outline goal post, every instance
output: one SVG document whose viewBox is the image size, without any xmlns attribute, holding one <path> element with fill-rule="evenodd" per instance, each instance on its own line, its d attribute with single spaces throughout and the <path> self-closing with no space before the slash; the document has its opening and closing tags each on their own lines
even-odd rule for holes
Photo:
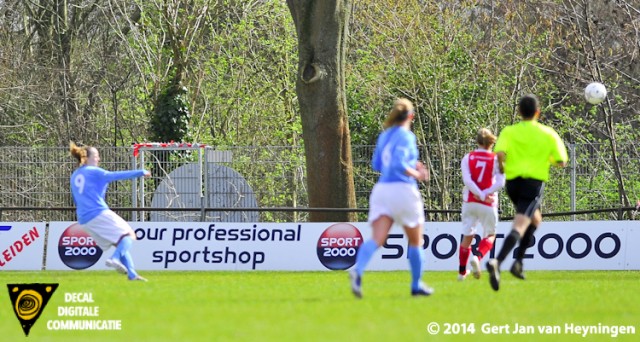
<svg viewBox="0 0 640 342">
<path fill-rule="evenodd" d="M 237 170 L 233 169 L 233 152 L 228 150 L 219 150 L 205 144 L 191 143 L 142 143 L 133 145 L 134 169 L 144 168 L 151 172 L 152 178 L 140 178 L 134 184 L 132 201 L 135 208 L 139 208 L 133 217 L 136 221 L 142 221 L 219 222 L 257 222 L 259 218 L 258 205 L 254 191 L 241 173 L 247 169 Z M 151 210 L 141 210 L 145 208 L 154 208 Z"/>
<path fill-rule="evenodd" d="M 181 143 L 171 142 L 167 143 L 157 142 L 146 142 L 133 144 L 134 168 L 137 169 L 145 168 L 152 173 L 152 181 L 155 186 L 164 180 L 169 182 L 164 184 L 174 184 L 174 180 L 171 179 L 171 171 L 188 161 L 193 161 L 197 166 L 197 173 L 194 177 L 196 181 L 193 188 L 188 190 L 193 194 L 197 195 L 199 199 L 198 207 L 200 208 L 200 219 L 204 221 L 205 215 L 205 208 L 209 206 L 208 200 L 208 196 L 205 196 L 205 189 L 209 189 L 207 182 L 208 177 L 204 177 L 208 173 L 207 167 L 208 163 L 203 161 L 204 151 L 212 148 L 206 144 L 194 143 Z M 132 203 L 134 208 L 146 208 L 148 203 L 147 182 L 146 178 L 139 178 L 137 182 L 134 182 L 132 193 Z M 134 211 L 133 218 L 136 221 L 146 221 L 145 211 L 139 211 L 141 215 L 138 218 L 138 211 Z M 180 195 L 176 189 L 172 188 L 173 193 L 167 193 L 166 196 L 172 196 L 177 199 Z M 175 152 L 188 152 L 189 156 L 181 155 L 183 156 L 171 155 Z M 194 160 L 193 152 L 195 152 L 195 160 Z M 173 186 L 168 185 L 169 189 Z"/>
</svg>

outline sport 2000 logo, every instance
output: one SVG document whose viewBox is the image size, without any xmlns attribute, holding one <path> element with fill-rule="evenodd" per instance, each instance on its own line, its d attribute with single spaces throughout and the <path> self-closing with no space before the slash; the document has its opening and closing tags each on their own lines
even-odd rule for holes
<svg viewBox="0 0 640 342">
<path fill-rule="evenodd" d="M 348 223 L 337 223 L 327 228 L 319 237 L 317 245 L 317 254 L 320 261 L 324 266 L 332 270 L 344 270 L 349 268 L 355 264 L 356 256 L 359 246 L 363 243 L 363 239 L 359 230 L 354 226 Z"/>
<path fill-rule="evenodd" d="M 86 231 L 82 229 L 78 223 L 76 223 L 65 229 L 60 238 L 58 246 L 58 250 L 60 258 L 64 264 L 73 269 L 79 270 L 88 268 L 94 265 L 100 258 L 103 252 L 101 248 L 97 246 L 95 240 Z"/>
</svg>

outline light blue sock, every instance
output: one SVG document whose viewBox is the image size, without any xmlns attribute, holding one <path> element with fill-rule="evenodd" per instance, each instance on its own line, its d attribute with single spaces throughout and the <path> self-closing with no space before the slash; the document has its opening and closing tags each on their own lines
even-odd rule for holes
<svg viewBox="0 0 640 342">
<path fill-rule="evenodd" d="M 122 238 L 121 238 L 119 242 L 116 246 L 116 248 L 112 256 L 113 259 L 119 260 L 121 259 L 123 254 L 127 252 L 131 247 L 133 242 L 133 240 L 130 236 L 126 236 Z"/>
<path fill-rule="evenodd" d="M 415 246 L 408 246 L 408 257 L 411 270 L 412 280 L 411 286 L 413 290 L 419 289 L 419 285 L 422 275 L 424 257 L 424 253 L 421 247 Z"/>
<path fill-rule="evenodd" d="M 137 275 L 134 268 L 134 264 L 131 256 L 129 252 L 128 251 L 124 253 L 120 259 L 123 264 L 127 267 L 128 273 L 128 278 L 131 279 L 136 277 Z"/>
<path fill-rule="evenodd" d="M 112 257 L 119 261 L 127 268 L 128 272 L 128 277 L 131 278 L 135 277 L 137 275 L 134 269 L 133 262 L 129 250 L 133 243 L 133 239 L 129 236 L 124 236 L 120 241 L 116 247 Z"/>
<path fill-rule="evenodd" d="M 358 275 L 362 276 L 367 265 L 371 259 L 373 255 L 378 248 L 378 246 L 374 240 L 368 240 L 363 244 L 359 247 L 356 258 L 356 262 L 355 269 Z"/>
</svg>

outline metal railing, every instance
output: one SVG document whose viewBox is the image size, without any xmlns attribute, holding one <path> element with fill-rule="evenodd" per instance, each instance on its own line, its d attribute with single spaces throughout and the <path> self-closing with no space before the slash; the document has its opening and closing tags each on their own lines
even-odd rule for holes
<svg viewBox="0 0 640 342">
<path fill-rule="evenodd" d="M 310 211 L 330 208 L 309 208 L 305 179 L 306 173 L 303 148 L 299 146 L 239 147 L 198 147 L 188 149 L 139 149 L 138 157 L 133 155 L 134 147 L 99 147 L 102 161 L 100 166 L 112 171 L 143 167 L 152 171 L 152 178 L 111 183 L 106 201 L 127 220 L 139 220 L 305 222 Z M 563 169 L 552 168 L 552 176 L 546 187 L 542 212 L 564 220 L 607 219 L 632 219 L 635 202 L 640 196 L 640 160 L 636 146 L 632 144 L 619 145 L 617 149 L 622 185 L 618 180 L 611 156 L 610 146 L 606 144 L 569 144 L 570 166 Z M 67 148 L 27 147 L 3 147 L 0 156 L 0 221 L 31 221 L 76 220 L 69 188 L 69 178 L 76 165 Z M 450 221 L 459 219 L 462 183 L 459 164 L 463 155 L 472 149 L 472 145 L 452 144 L 442 158 L 429 153 L 429 147 L 421 147 L 422 157 L 431 168 L 432 180 L 420 186 L 429 220 Z M 373 146 L 352 146 L 354 179 L 358 208 L 330 209 L 354 211 L 362 221 L 366 220 L 369 193 L 378 176 L 369 168 Z M 512 214 L 512 207 L 505 194 L 500 199 L 501 216 L 508 219 Z"/>
</svg>

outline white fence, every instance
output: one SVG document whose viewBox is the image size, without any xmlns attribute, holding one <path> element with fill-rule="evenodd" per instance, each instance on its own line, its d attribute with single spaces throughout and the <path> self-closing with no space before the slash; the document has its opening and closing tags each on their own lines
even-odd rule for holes
<svg viewBox="0 0 640 342">
<path fill-rule="evenodd" d="M 131 147 L 100 147 L 103 168 L 114 171 L 142 167 L 152 170 L 152 178 L 118 182 L 111 185 L 107 194 L 107 202 L 125 219 L 134 221 L 265 222 L 304 222 L 307 218 L 308 197 L 303 146 L 219 147 L 183 144 L 160 146 L 142 144 Z M 586 144 L 568 144 L 571 164 L 565 169 L 554 168 L 546 188 L 542 208 L 544 214 L 582 211 L 590 214 L 564 215 L 553 220 L 608 220 L 633 219 L 631 210 L 624 209 L 633 206 L 640 197 L 640 153 L 634 144 L 617 145 L 618 169 L 612 157 L 611 147 L 607 144 Z M 76 165 L 67 148 L 25 147 L 5 147 L 0 154 L 0 221 L 64 221 L 76 219 L 69 187 L 69 178 Z M 434 156 L 428 146 L 421 148 L 421 157 L 431 168 L 431 181 L 420 186 L 430 221 L 458 221 L 460 208 L 462 183 L 460 171 L 460 160 L 473 146 L 466 144 L 448 144 L 446 156 Z M 369 165 L 374 146 L 352 146 L 352 153 L 357 208 L 367 208 L 370 191 L 378 176 Z M 500 197 L 500 207 L 503 217 L 512 215 L 512 206 L 505 195 Z M 151 207 L 169 209 L 158 211 L 134 211 Z M 358 214 L 357 221 L 366 221 L 366 210 Z M 625 210 L 593 213 L 596 210 L 621 208 Z M 276 211 L 269 208 L 290 208 L 294 211 Z"/>
</svg>

